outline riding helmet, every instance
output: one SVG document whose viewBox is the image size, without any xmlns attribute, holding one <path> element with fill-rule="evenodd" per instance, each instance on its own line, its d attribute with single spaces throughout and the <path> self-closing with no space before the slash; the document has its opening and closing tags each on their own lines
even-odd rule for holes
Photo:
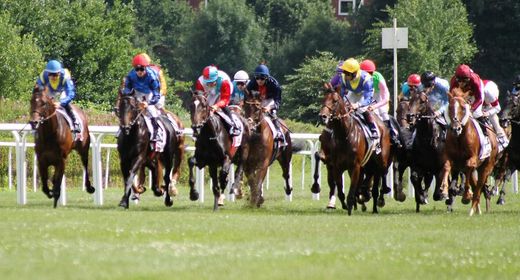
<svg viewBox="0 0 520 280">
<path fill-rule="evenodd" d="M 434 83 L 436 77 L 434 73 L 431 71 L 427 71 L 423 73 L 422 74 L 420 78 L 422 84 L 426 87 L 431 87 Z"/>
<path fill-rule="evenodd" d="M 50 60 L 46 65 L 45 71 L 49 73 L 58 73 L 62 70 L 62 66 L 60 62 L 56 60 Z"/>
</svg>

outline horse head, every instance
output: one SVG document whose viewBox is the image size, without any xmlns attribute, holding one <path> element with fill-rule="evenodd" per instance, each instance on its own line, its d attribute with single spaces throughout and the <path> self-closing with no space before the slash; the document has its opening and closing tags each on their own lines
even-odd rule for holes
<svg viewBox="0 0 520 280">
<path fill-rule="evenodd" d="M 119 123 L 121 130 L 126 134 L 124 135 L 129 135 L 132 126 L 136 123 L 139 116 L 143 112 L 139 108 L 136 98 L 133 94 L 127 95 L 123 95 L 120 93 L 121 98 L 119 103 L 118 110 Z"/>
<path fill-rule="evenodd" d="M 55 114 L 56 110 L 55 106 L 51 97 L 48 96 L 47 88 L 43 86 L 36 84 L 33 90 L 31 101 L 30 103 L 31 119 L 29 122 L 32 128 L 32 129 L 36 129 L 47 120 Z"/>
<path fill-rule="evenodd" d="M 471 115 L 470 105 L 468 103 L 465 98 L 468 96 L 468 92 L 464 92 L 459 88 L 453 88 L 448 95 L 449 99 L 448 113 L 450 120 L 450 128 L 454 131 L 457 136 L 460 136 L 462 132 L 464 126 L 468 121 Z"/>
<path fill-rule="evenodd" d="M 415 126 L 417 122 L 422 119 L 428 119 L 433 117 L 434 115 L 433 109 L 430 106 L 427 92 L 422 91 L 411 94 L 408 106 L 408 112 L 406 115 L 406 119 L 408 123 L 411 127 Z"/>
<path fill-rule="evenodd" d="M 259 92 L 255 91 L 249 92 L 251 91 L 246 91 L 243 109 L 244 116 L 248 121 L 251 126 L 254 126 L 259 123 L 262 119 L 264 115 L 262 104 L 262 100 Z"/>
<path fill-rule="evenodd" d="M 189 107 L 192 126 L 193 132 L 193 136 L 196 137 L 200 132 L 200 130 L 209 118 L 210 114 L 210 107 L 207 98 L 203 94 L 196 92 L 192 92 L 192 99 Z"/>
<path fill-rule="evenodd" d="M 501 126 L 505 128 L 509 126 L 509 125 L 512 120 L 516 121 L 520 121 L 520 96 L 519 94 L 515 94 L 509 93 L 507 96 L 506 101 L 504 107 L 500 112 L 499 117 Z"/>
<path fill-rule="evenodd" d="M 319 115 L 323 123 L 327 124 L 329 122 L 334 119 L 338 119 L 347 114 L 346 106 L 340 94 L 328 84 L 325 84 L 324 98 L 323 101 L 322 106 L 320 110 Z"/>
</svg>

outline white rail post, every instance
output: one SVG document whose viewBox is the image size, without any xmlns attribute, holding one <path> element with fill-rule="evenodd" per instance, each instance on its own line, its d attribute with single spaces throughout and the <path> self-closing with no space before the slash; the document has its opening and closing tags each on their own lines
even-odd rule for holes
<svg viewBox="0 0 520 280">
<path fill-rule="evenodd" d="M 16 165 L 17 171 L 16 169 L 17 175 L 17 203 L 23 205 L 27 204 L 27 192 L 25 183 L 26 181 L 25 156 L 25 152 L 26 138 L 27 132 L 23 131 L 21 133 L 21 137 L 18 131 L 12 131 L 16 142 Z"/>
</svg>

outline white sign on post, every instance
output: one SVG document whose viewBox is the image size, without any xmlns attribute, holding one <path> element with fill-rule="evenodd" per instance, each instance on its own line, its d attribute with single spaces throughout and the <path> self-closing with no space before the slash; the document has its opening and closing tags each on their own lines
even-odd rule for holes
<svg viewBox="0 0 520 280">
<path fill-rule="evenodd" d="M 404 48 L 408 48 L 408 28 L 382 28 L 382 49 L 393 49 L 394 47 L 394 34 L 398 35 L 397 36 L 396 39 L 397 46 L 395 47 L 399 49 Z"/>
</svg>

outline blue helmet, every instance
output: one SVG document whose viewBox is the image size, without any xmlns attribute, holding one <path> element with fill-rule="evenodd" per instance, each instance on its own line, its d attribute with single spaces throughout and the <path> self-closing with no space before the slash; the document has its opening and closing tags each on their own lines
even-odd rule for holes
<svg viewBox="0 0 520 280">
<path fill-rule="evenodd" d="M 47 64 L 45 70 L 46 72 L 53 73 L 57 73 L 61 72 L 62 68 L 62 66 L 60 62 L 56 60 L 49 60 Z"/>
<path fill-rule="evenodd" d="M 264 76 L 266 77 L 270 75 L 269 72 L 269 70 L 267 66 L 263 64 L 261 64 L 255 68 L 254 75 L 257 76 Z"/>
</svg>

